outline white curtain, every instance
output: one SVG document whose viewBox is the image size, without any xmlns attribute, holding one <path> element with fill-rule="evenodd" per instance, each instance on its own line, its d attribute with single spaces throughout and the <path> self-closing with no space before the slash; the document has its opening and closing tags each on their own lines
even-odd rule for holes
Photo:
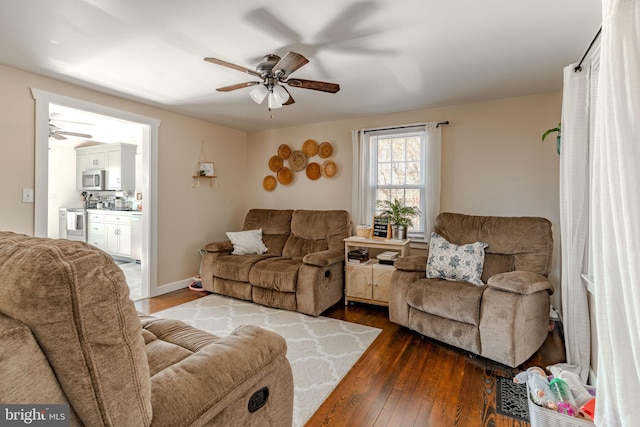
<svg viewBox="0 0 640 427">
<path fill-rule="evenodd" d="M 593 160 L 592 197 L 592 223 L 596 317 L 598 344 L 596 416 L 596 426 L 640 426 L 640 413 L 638 409 L 638 398 L 640 391 L 640 2 L 635 0 L 603 0 L 603 14 L 600 66 Z"/>
<path fill-rule="evenodd" d="M 560 222 L 562 257 L 561 287 L 563 324 L 567 362 L 574 365 L 583 382 L 587 382 L 590 365 L 590 321 L 587 294 L 581 275 L 585 270 L 586 244 L 589 222 L 588 210 L 589 202 L 589 72 L 587 68 L 579 72 L 574 71 L 577 63 L 564 68 L 564 80 L 562 110 L 562 132 L 560 166 Z"/>
<path fill-rule="evenodd" d="M 361 129 L 352 131 L 353 164 L 352 187 L 352 217 L 354 224 L 370 224 L 373 216 L 372 207 L 375 196 L 374 186 L 378 179 L 372 175 L 370 146 L 370 142 L 367 133 L 372 134 L 377 133 L 375 129 L 369 130 Z M 436 121 L 424 124 L 426 151 L 426 164 L 424 169 L 426 182 L 424 206 L 419 207 L 425 216 L 425 240 L 428 240 L 431 231 L 436 217 L 440 210 L 441 140 L 441 128 Z M 389 133 L 393 130 L 385 130 L 384 133 Z"/>
<path fill-rule="evenodd" d="M 370 211 L 371 198 L 370 183 L 371 181 L 369 164 L 370 160 L 370 152 L 368 140 L 366 139 L 364 129 L 359 130 L 352 130 L 353 163 L 352 168 L 352 220 L 354 225 L 363 224 L 370 224 L 372 220 L 372 214 Z"/>
<path fill-rule="evenodd" d="M 430 235 L 436 218 L 440 211 L 441 164 L 441 128 L 436 122 L 426 123 L 425 129 L 426 147 L 426 160 L 427 164 L 425 169 L 427 186 L 425 193 L 425 205 L 422 209 L 425 217 L 425 240 L 429 240 Z"/>
</svg>

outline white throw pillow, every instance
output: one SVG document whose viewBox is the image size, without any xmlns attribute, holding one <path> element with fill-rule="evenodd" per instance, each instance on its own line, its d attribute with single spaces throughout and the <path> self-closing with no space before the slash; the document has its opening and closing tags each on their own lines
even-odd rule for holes
<svg viewBox="0 0 640 427">
<path fill-rule="evenodd" d="M 431 236 L 426 272 L 426 278 L 439 278 L 449 280 L 465 281 L 478 285 L 483 285 L 481 278 L 483 270 L 484 260 L 484 249 L 489 245 L 482 242 L 478 242 L 462 245 L 457 245 L 449 242 L 437 233 L 433 232 Z"/>
<path fill-rule="evenodd" d="M 253 254 L 264 254 L 268 249 L 264 244 L 262 240 L 262 229 L 258 229 L 254 230 L 250 230 L 239 232 L 225 232 L 234 247 L 232 254 L 238 255 Z"/>
</svg>

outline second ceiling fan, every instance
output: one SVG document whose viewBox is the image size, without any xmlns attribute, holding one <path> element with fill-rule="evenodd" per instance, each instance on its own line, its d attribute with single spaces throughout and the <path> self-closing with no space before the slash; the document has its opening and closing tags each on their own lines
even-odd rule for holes
<svg viewBox="0 0 640 427">
<path fill-rule="evenodd" d="M 254 70 L 219 59 L 208 57 L 203 60 L 239 71 L 258 77 L 262 81 L 250 81 L 218 88 L 216 90 L 222 92 L 227 92 L 247 87 L 256 86 L 250 93 L 252 99 L 259 104 L 267 99 L 269 110 L 279 108 L 284 105 L 289 105 L 295 102 L 289 92 L 284 86 L 285 84 L 290 87 L 308 89 L 332 93 L 337 93 L 340 89 L 339 84 L 304 79 L 290 78 L 292 73 L 310 61 L 299 53 L 290 51 L 282 58 L 274 54 L 266 55 L 263 61 L 258 64 Z"/>
</svg>

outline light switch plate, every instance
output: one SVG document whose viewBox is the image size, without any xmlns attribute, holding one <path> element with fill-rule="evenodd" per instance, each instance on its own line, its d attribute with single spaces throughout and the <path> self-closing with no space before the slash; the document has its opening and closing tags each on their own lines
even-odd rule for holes
<svg viewBox="0 0 640 427">
<path fill-rule="evenodd" d="M 34 203 L 34 189 L 30 188 L 23 188 L 22 191 L 22 202 L 25 203 Z"/>
</svg>

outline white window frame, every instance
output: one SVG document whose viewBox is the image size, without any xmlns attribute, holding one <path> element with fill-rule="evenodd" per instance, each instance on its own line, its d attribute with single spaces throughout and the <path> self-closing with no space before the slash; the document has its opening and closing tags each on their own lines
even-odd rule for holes
<svg viewBox="0 0 640 427">
<path fill-rule="evenodd" d="M 422 232 L 417 233 L 412 231 L 408 236 L 413 242 L 428 242 L 436 216 L 440 213 L 440 174 L 441 152 L 441 129 L 438 122 L 430 122 L 421 124 L 406 125 L 386 128 L 352 130 L 353 163 L 352 194 L 352 215 L 354 226 L 360 224 L 371 224 L 376 208 L 377 177 L 372 166 L 373 147 L 370 140 L 373 135 L 378 137 L 405 133 L 408 134 L 422 132 L 424 136 L 422 143 L 424 154 L 421 172 L 424 176 L 423 181 L 425 185 L 421 194 L 423 203 L 419 208 L 421 212 Z M 372 183 L 376 183 L 375 187 Z"/>
<path fill-rule="evenodd" d="M 425 172 L 426 164 L 426 140 L 424 128 L 420 129 L 411 128 L 409 129 L 399 129 L 381 133 L 374 133 L 368 136 L 371 150 L 370 162 L 370 166 L 372 173 L 372 178 L 370 182 L 369 190 L 371 194 L 370 200 L 371 205 L 370 208 L 371 212 L 377 213 L 378 209 L 377 202 L 379 189 L 392 190 L 419 190 L 421 202 L 419 206 L 421 213 L 418 218 L 413 220 L 413 226 L 407 230 L 407 237 L 413 240 L 425 241 L 425 223 L 423 209 L 425 204 L 426 190 L 426 176 Z M 420 166 L 420 180 L 418 184 L 394 184 L 382 185 L 378 184 L 379 170 L 380 162 L 378 158 L 378 144 L 380 140 L 399 138 L 410 138 L 412 137 L 418 137 L 420 141 L 420 153 L 418 161 Z M 395 163 L 392 159 L 389 163 Z"/>
</svg>

